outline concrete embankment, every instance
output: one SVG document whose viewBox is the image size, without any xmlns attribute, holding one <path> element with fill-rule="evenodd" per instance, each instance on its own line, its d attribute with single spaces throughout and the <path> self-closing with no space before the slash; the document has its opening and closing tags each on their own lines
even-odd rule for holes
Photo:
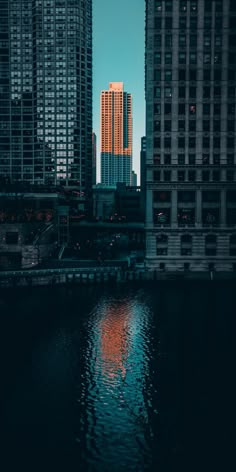
<svg viewBox="0 0 236 472">
<path fill-rule="evenodd" d="M 0 288 L 22 287 L 41 286 L 68 285 L 74 284 L 85 285 L 136 282 L 141 281 L 145 282 L 163 280 L 217 280 L 236 279 L 236 272 L 180 272 L 176 273 L 168 272 L 148 271 L 137 269 L 129 269 L 123 270 L 119 267 L 100 267 L 90 268 L 73 268 L 20 271 L 8 271 L 0 272 Z"/>
</svg>

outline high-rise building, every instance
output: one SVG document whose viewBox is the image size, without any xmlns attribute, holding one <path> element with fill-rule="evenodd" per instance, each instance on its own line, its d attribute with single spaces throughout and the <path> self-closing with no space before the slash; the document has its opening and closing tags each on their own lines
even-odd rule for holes
<svg viewBox="0 0 236 472">
<path fill-rule="evenodd" d="M 132 95 L 123 91 L 123 82 L 111 82 L 109 85 L 109 91 L 101 91 L 101 183 L 107 185 L 116 185 L 119 181 L 131 186 L 132 158 Z"/>
<path fill-rule="evenodd" d="M 1 27 L 0 48 L 1 52 L 0 73 L 0 175 L 12 182 L 19 181 L 52 185 L 60 183 L 79 186 L 82 195 L 90 191 L 92 183 L 92 0 L 2 0 L 0 4 L 0 17 Z"/>
<path fill-rule="evenodd" d="M 236 48 L 236 0 L 177 0 L 167 1 L 147 0 L 146 5 L 146 204 L 146 268 L 160 270 L 229 271 L 236 270 L 236 211 L 235 122 Z"/>
</svg>

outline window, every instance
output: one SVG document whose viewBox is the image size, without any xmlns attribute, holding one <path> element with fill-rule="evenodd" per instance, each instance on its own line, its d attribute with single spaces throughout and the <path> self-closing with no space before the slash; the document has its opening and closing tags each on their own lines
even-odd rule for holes
<svg viewBox="0 0 236 472">
<path fill-rule="evenodd" d="M 220 181 L 220 171 L 216 170 L 218 171 L 214 170 L 216 171 L 213 171 L 213 181 L 217 182 Z"/>
<path fill-rule="evenodd" d="M 171 0 L 166 0 L 165 3 L 165 11 L 168 12 L 172 12 L 172 4 L 173 4 L 172 0 L 170 1 Z"/>
<path fill-rule="evenodd" d="M 164 235 L 165 234 L 161 234 L 156 237 L 156 254 L 159 255 L 167 255 L 168 251 L 168 236 Z"/>
<path fill-rule="evenodd" d="M 154 80 L 157 81 L 161 81 L 161 70 L 159 69 L 155 69 L 154 72 Z"/>
<path fill-rule="evenodd" d="M 187 0 L 180 0 L 180 12 L 187 12 Z"/>
<path fill-rule="evenodd" d="M 165 120 L 164 125 L 164 131 L 171 131 L 171 124 L 172 124 L 171 120 Z"/>
<path fill-rule="evenodd" d="M 203 115 L 210 115 L 210 104 L 206 103 L 208 104 L 204 103 L 203 106 Z"/>
<path fill-rule="evenodd" d="M 169 203 L 171 202 L 171 192 L 169 191 L 154 191 L 154 202 L 158 202 Z"/>
<path fill-rule="evenodd" d="M 234 163 L 234 154 L 227 154 L 227 164 L 229 165 L 233 165 Z"/>
<path fill-rule="evenodd" d="M 202 140 L 202 144 L 203 148 L 209 148 L 210 146 L 210 137 L 208 136 L 203 136 Z"/>
<path fill-rule="evenodd" d="M 181 52 L 180 54 L 179 52 L 179 64 L 185 64 L 186 62 L 186 53 Z"/>
<path fill-rule="evenodd" d="M 196 172 L 194 171 L 189 171 L 188 174 L 188 180 L 191 182 L 195 182 L 196 178 Z"/>
<path fill-rule="evenodd" d="M 156 137 L 154 137 L 154 148 L 160 148 L 161 144 L 161 142 L 160 138 Z"/>
<path fill-rule="evenodd" d="M 171 163 L 171 155 L 169 154 L 164 154 L 164 164 L 166 165 L 170 165 Z"/>
<path fill-rule="evenodd" d="M 202 180 L 205 182 L 209 182 L 210 175 L 209 171 L 203 171 L 202 174 Z"/>
<path fill-rule="evenodd" d="M 185 69 L 180 69 L 179 72 L 179 81 L 185 81 L 186 79 L 186 73 Z"/>
<path fill-rule="evenodd" d="M 185 146 L 185 137 L 179 137 L 178 140 L 178 147 L 180 148 L 184 148 Z"/>
<path fill-rule="evenodd" d="M 206 48 L 210 48 L 211 46 L 211 36 L 209 34 L 205 34 L 204 37 L 204 47 Z"/>
<path fill-rule="evenodd" d="M 162 1 L 159 1 L 155 0 L 155 11 L 160 12 L 162 11 Z"/>
<path fill-rule="evenodd" d="M 161 87 L 154 87 L 154 98 L 160 98 L 161 96 Z"/>
<path fill-rule="evenodd" d="M 192 104 L 190 104 L 189 107 L 189 113 L 193 115 L 196 114 L 196 103 Z"/>
<path fill-rule="evenodd" d="M 164 147 L 168 149 L 172 148 L 171 147 L 171 138 L 169 137 L 165 137 L 164 140 Z"/>
<path fill-rule="evenodd" d="M 213 128 L 215 132 L 216 130 L 218 133 L 221 129 L 221 121 L 219 120 L 214 120 L 213 124 Z"/>
<path fill-rule="evenodd" d="M 165 37 L 165 47 L 167 48 L 171 48 L 172 46 L 172 35 L 168 34 L 166 34 Z"/>
<path fill-rule="evenodd" d="M 196 64 L 197 62 L 197 57 L 196 53 L 194 53 L 190 52 L 189 60 L 190 64 Z"/>
<path fill-rule="evenodd" d="M 165 20 L 165 28 L 167 29 L 171 29 L 172 27 L 172 17 L 166 17 Z"/>
<path fill-rule="evenodd" d="M 190 35 L 190 47 L 196 47 L 197 45 L 197 35 L 193 34 L 195 35 Z"/>
<path fill-rule="evenodd" d="M 193 208 L 178 208 L 178 224 L 181 226 L 193 226 L 195 222 L 195 209 Z"/>
<path fill-rule="evenodd" d="M 204 62 L 204 64 L 210 64 L 211 62 L 211 55 L 208 53 L 204 53 L 204 58 L 203 56 Z"/>
<path fill-rule="evenodd" d="M 154 131 L 160 132 L 161 130 L 161 121 L 157 120 L 155 120 L 154 123 Z"/>
<path fill-rule="evenodd" d="M 171 81 L 172 79 L 172 71 L 170 70 L 165 70 L 165 81 Z"/>
<path fill-rule="evenodd" d="M 160 175 L 161 175 L 160 171 L 154 171 L 153 174 L 153 178 L 154 182 L 159 182 L 160 180 Z"/>
<path fill-rule="evenodd" d="M 154 46 L 157 47 L 161 47 L 162 41 L 162 39 L 161 35 L 157 34 L 155 34 L 154 37 Z"/>
<path fill-rule="evenodd" d="M 213 154 L 213 164 L 215 165 L 219 165 L 220 163 L 220 154 Z"/>
<path fill-rule="evenodd" d="M 192 81 L 196 81 L 197 77 L 197 73 L 196 69 L 194 69 L 190 68 L 189 73 L 189 80 Z"/>
<path fill-rule="evenodd" d="M 154 104 L 154 114 L 159 114 L 157 115 L 161 114 L 161 104 Z"/>
<path fill-rule="evenodd" d="M 181 104 L 181 102 L 178 106 L 178 111 L 179 115 L 184 115 L 185 113 L 185 104 Z"/>
<path fill-rule="evenodd" d="M 161 17 L 157 17 L 156 19 L 155 17 L 155 29 L 159 29 L 160 30 L 162 26 L 162 19 Z"/>
<path fill-rule="evenodd" d="M 196 144 L 196 138 L 194 137 L 189 137 L 189 148 L 195 148 Z"/>
<path fill-rule="evenodd" d="M 192 236 L 187 234 L 181 236 L 181 255 L 191 255 L 192 253 Z"/>
<path fill-rule="evenodd" d="M 172 54 L 170 53 L 165 53 L 165 64 L 172 64 Z"/>
<path fill-rule="evenodd" d="M 179 28 L 183 30 L 186 29 L 187 22 L 186 17 L 187 16 L 180 16 L 179 19 Z"/>
<path fill-rule="evenodd" d="M 161 53 L 159 52 L 155 52 L 154 55 L 154 63 L 157 64 L 161 64 Z"/>
<path fill-rule="evenodd" d="M 196 98 L 196 87 L 190 87 L 189 90 L 189 97 L 192 98 Z"/>
<path fill-rule="evenodd" d="M 186 35 L 181 34 L 179 37 L 179 46 L 181 47 L 185 47 L 186 45 Z"/>
<path fill-rule="evenodd" d="M 203 89 L 203 96 L 204 100 L 206 98 L 210 98 L 210 87 L 208 86 L 204 86 Z"/>
<path fill-rule="evenodd" d="M 165 98 L 171 98 L 172 96 L 172 91 L 171 87 L 165 87 L 164 91 L 165 93 Z"/>
<path fill-rule="evenodd" d="M 178 191 L 178 203 L 195 203 L 195 192 L 193 191 Z"/>
<path fill-rule="evenodd" d="M 165 103 L 164 108 L 164 112 L 166 115 L 171 114 L 171 109 L 172 111 L 171 104 L 169 103 Z"/>
<path fill-rule="evenodd" d="M 228 170 L 226 174 L 226 177 L 227 181 L 232 182 L 234 181 L 234 171 L 230 170 Z"/>
<path fill-rule="evenodd" d="M 195 154 L 190 154 L 189 157 L 189 165 L 195 165 L 196 161 L 196 157 Z"/>
<path fill-rule="evenodd" d="M 186 91 L 186 87 L 179 87 L 179 98 L 185 98 Z"/>
<path fill-rule="evenodd" d="M 180 165 L 184 165 L 185 163 L 185 154 L 178 154 L 178 164 Z"/>
<path fill-rule="evenodd" d="M 178 123 L 178 130 L 181 131 L 185 131 L 185 120 L 179 120 Z"/>
<path fill-rule="evenodd" d="M 185 181 L 185 172 L 183 171 L 178 171 L 178 181 L 182 182 Z"/>
<path fill-rule="evenodd" d="M 210 81 L 211 79 L 211 70 L 209 69 L 204 69 L 204 71 L 203 75 L 204 81 Z"/>
<path fill-rule="evenodd" d="M 195 132 L 196 130 L 196 120 L 193 119 L 189 121 L 189 131 L 191 132 Z"/>
</svg>

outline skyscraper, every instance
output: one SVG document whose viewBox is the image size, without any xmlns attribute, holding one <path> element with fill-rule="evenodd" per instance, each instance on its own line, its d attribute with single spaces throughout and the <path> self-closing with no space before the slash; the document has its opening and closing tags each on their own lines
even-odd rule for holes
<svg viewBox="0 0 236 472">
<path fill-rule="evenodd" d="M 107 185 L 116 185 L 117 182 L 123 182 L 131 186 L 132 158 L 132 99 L 131 94 L 123 91 L 123 82 L 110 82 L 108 91 L 102 91 L 101 96 L 101 183 Z"/>
<path fill-rule="evenodd" d="M 11 182 L 24 181 L 36 184 L 55 184 L 60 183 L 80 186 L 81 194 L 86 194 L 91 186 L 92 178 L 92 0 L 3 0 L 0 5 L 1 37 L 0 47 L 2 56 L 0 63 L 0 127 L 1 131 L 0 144 L 1 149 L 0 160 L 0 175 L 4 178 L 8 178 Z"/>
<path fill-rule="evenodd" d="M 146 263 L 148 268 L 160 270 L 223 270 L 227 271 L 236 270 L 236 229 L 235 110 L 236 60 L 236 4 L 234 0 L 177 0 L 167 1 L 147 0 L 146 5 L 146 140 Z"/>
</svg>

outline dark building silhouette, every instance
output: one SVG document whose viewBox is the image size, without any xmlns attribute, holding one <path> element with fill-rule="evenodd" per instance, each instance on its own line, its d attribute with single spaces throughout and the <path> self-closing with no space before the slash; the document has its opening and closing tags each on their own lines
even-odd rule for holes
<svg viewBox="0 0 236 472">
<path fill-rule="evenodd" d="M 95 185 L 96 185 L 96 172 L 97 154 L 97 137 L 95 133 L 93 131 L 92 136 L 92 184 Z"/>
<path fill-rule="evenodd" d="M 236 201 L 235 140 L 236 28 L 236 6 L 235 1 L 202 0 L 194 1 L 179 0 L 167 1 L 148 0 L 146 4 L 146 152 L 146 261 L 147 268 L 161 270 L 221 270 L 230 271 L 235 269 L 236 257 Z"/>
<path fill-rule="evenodd" d="M 146 137 L 142 137 L 141 140 L 140 162 L 140 178 L 141 196 L 141 200 L 142 210 L 143 216 L 145 213 L 146 191 Z"/>
<path fill-rule="evenodd" d="M 0 6 L 0 18 L 1 26 L 0 49 L 1 53 L 0 74 L 0 177 L 11 182 L 22 181 L 35 184 L 52 185 L 61 184 L 80 187 L 81 206 L 92 187 L 92 1 L 58 0 L 2 0 Z"/>
</svg>

